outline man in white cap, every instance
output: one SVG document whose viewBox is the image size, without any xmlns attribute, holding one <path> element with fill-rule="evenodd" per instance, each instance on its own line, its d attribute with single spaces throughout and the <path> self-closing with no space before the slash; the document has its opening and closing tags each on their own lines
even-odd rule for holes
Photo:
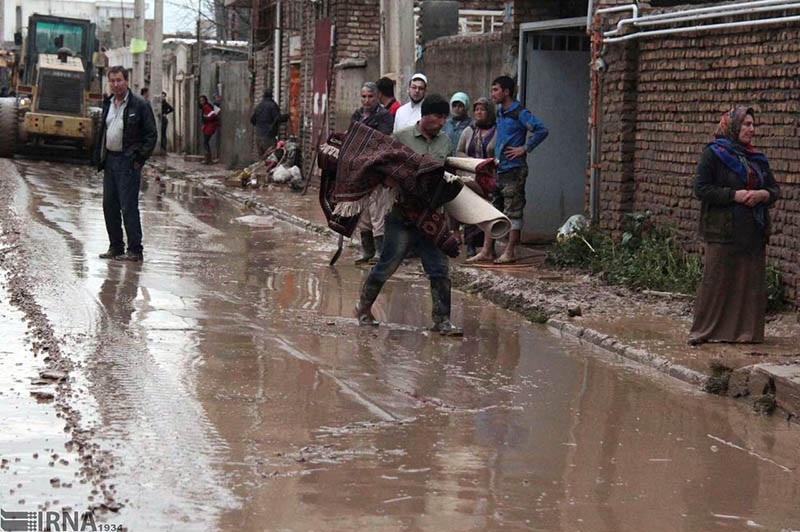
<svg viewBox="0 0 800 532">
<path fill-rule="evenodd" d="M 415 125 L 421 117 L 421 109 L 422 103 L 425 97 L 427 86 L 427 77 L 421 73 L 414 73 L 410 79 L 407 91 L 410 101 L 398 108 L 395 115 L 394 128 L 395 132 L 404 128 Z"/>
</svg>

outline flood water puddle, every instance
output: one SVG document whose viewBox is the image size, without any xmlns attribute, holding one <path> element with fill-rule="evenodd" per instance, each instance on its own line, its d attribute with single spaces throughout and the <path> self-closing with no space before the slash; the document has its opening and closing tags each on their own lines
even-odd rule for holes
<svg viewBox="0 0 800 532">
<path fill-rule="evenodd" d="M 349 248 L 335 268 L 327 266 L 335 241 L 222 202 L 192 187 L 151 187 L 141 195 L 146 256 L 143 264 L 117 264 L 95 258 L 105 245 L 99 183 L 76 178 L 58 189 L 32 184 L 33 194 L 55 205 L 61 197 L 73 199 L 62 209 L 38 209 L 39 220 L 76 244 L 64 247 L 76 301 L 91 308 L 81 314 L 87 338 L 75 346 L 97 414 L 96 440 L 116 454 L 118 466 L 109 474 L 125 504 L 118 518 L 133 530 L 170 529 L 236 531 L 291 530 L 723 530 L 732 528 L 800 529 L 798 465 L 800 461 L 800 431 L 797 426 L 754 415 L 733 401 L 706 396 L 653 372 L 596 353 L 580 343 L 562 339 L 472 295 L 454 292 L 452 320 L 464 328 L 465 337 L 451 340 L 429 332 L 431 303 L 428 283 L 417 262 L 409 261 L 384 288 L 374 308 L 381 327 L 360 328 L 351 313 L 368 270 L 351 265 L 354 251 Z M 79 320 L 52 309 L 54 328 L 66 333 Z"/>
</svg>

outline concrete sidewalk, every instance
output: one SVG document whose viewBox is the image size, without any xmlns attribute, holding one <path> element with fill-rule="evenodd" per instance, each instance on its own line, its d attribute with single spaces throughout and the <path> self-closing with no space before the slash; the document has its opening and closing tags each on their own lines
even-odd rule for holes
<svg viewBox="0 0 800 532">
<path fill-rule="evenodd" d="M 609 286 L 581 272 L 554 269 L 543 264 L 547 249 L 523 246 L 520 262 L 512 266 L 498 267 L 491 265 L 477 267 L 464 264 L 463 256 L 451 261 L 453 286 L 521 314 L 529 320 L 544 323 L 557 334 L 573 337 L 623 357 L 639 362 L 682 380 L 700 386 L 710 385 L 725 394 L 750 401 L 758 411 L 768 410 L 771 405 L 778 405 L 778 412 L 796 421 L 800 415 L 800 314 L 790 311 L 768 317 L 765 344 L 705 344 L 691 348 L 686 342 L 691 321 L 692 298 L 668 294 L 635 292 L 623 287 Z M 239 205 L 260 213 L 268 213 L 280 219 L 334 239 L 338 236 L 328 229 L 317 199 L 318 189 L 312 187 L 305 196 L 291 191 L 285 185 L 270 185 L 259 190 L 225 187 L 225 178 L 236 174 L 218 165 L 204 165 L 170 154 L 152 159 L 149 174 L 161 176 L 162 185 L 172 187 L 190 183 Z M 338 267 L 351 267 L 359 249 L 352 241 L 339 261 Z"/>
</svg>

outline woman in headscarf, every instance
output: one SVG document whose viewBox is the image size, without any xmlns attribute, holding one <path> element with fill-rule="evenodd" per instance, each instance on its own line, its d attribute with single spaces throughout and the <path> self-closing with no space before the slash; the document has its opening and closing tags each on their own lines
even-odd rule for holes
<svg viewBox="0 0 800 532">
<path fill-rule="evenodd" d="M 216 132 L 219 126 L 218 110 L 210 103 L 205 95 L 201 95 L 198 100 L 198 105 L 201 112 L 201 118 L 203 138 L 204 157 L 203 164 L 212 164 L 212 153 L 210 143 L 211 139 Z"/>
<path fill-rule="evenodd" d="M 496 122 L 494 106 L 487 99 L 482 97 L 476 100 L 473 106 L 473 114 L 474 122 L 462 132 L 456 149 L 458 157 L 489 158 L 494 157 Z"/>
<path fill-rule="evenodd" d="M 474 122 L 462 132 L 456 151 L 458 157 L 487 158 L 493 158 L 496 138 L 496 119 L 494 105 L 486 98 L 482 98 L 476 100 L 473 106 L 473 112 Z M 492 239 L 481 231 L 477 226 L 469 225 L 464 228 L 467 250 L 468 262 L 488 262 L 494 259 Z M 492 190 L 482 190 L 482 194 L 487 200 L 492 201 Z M 476 255 L 476 247 L 482 245 L 481 252 Z"/>
<path fill-rule="evenodd" d="M 769 207 L 778 199 L 780 191 L 771 171 L 766 156 L 752 146 L 754 131 L 754 110 L 738 105 L 723 116 L 715 132 L 715 138 L 704 150 L 699 160 L 694 181 L 694 193 L 701 201 L 699 233 L 705 244 L 705 263 L 703 277 L 696 296 L 693 322 L 688 341 L 692 345 L 708 342 L 732 342 L 755 343 L 763 342 L 766 307 L 765 251 L 770 232 Z"/>
<path fill-rule="evenodd" d="M 450 113 L 441 131 L 447 135 L 451 142 L 451 151 L 450 156 L 456 156 L 457 152 L 457 146 L 463 132 L 473 123 L 473 119 L 469 115 L 470 100 L 467 94 L 463 92 L 455 92 L 450 99 Z"/>
</svg>

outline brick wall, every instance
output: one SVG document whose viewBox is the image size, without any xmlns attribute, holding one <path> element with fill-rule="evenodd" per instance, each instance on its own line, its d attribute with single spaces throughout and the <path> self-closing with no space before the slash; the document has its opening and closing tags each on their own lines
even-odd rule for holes
<svg viewBox="0 0 800 532">
<path fill-rule="evenodd" d="M 509 72 L 509 65 L 505 64 L 505 59 L 516 51 L 511 44 L 502 39 L 500 32 L 466 37 L 459 36 L 436 39 L 426 46 L 422 59 L 418 61 L 417 68 L 428 75 L 428 93 L 439 93 L 448 98 L 456 91 L 462 91 L 468 94 L 472 101 L 482 96 L 489 97 L 492 80 L 498 76 Z M 469 69 L 470 75 L 464 76 L 465 67 Z"/>
<path fill-rule="evenodd" d="M 800 27 L 787 24 L 672 36 L 650 37 L 609 45 L 606 59 L 609 66 L 602 80 L 601 164 L 601 226 L 617 230 L 624 212 L 651 210 L 659 223 L 676 226 L 688 250 L 697 251 L 701 248 L 696 233 L 700 203 L 692 196 L 692 179 L 697 159 L 704 145 L 710 140 L 721 115 L 734 104 L 748 104 L 756 110 L 756 146 L 765 152 L 782 191 L 782 197 L 773 208 L 774 234 L 768 248 L 768 260 L 776 264 L 781 272 L 789 297 L 797 303 L 800 290 L 800 217 L 800 118 L 800 101 Z"/>
<path fill-rule="evenodd" d="M 316 142 L 311 133 L 312 98 L 315 27 L 317 21 L 329 16 L 336 29 L 332 62 L 332 66 L 345 61 L 371 58 L 374 62 L 379 52 L 379 0 L 324 0 L 310 8 L 306 6 L 292 24 L 287 23 L 287 27 L 299 28 L 302 41 L 302 57 L 300 66 L 301 88 L 301 98 L 300 111 L 301 118 L 299 140 L 301 145 L 304 164 L 303 171 L 308 171 L 313 155 L 313 147 Z M 329 130 L 337 123 L 336 108 L 335 103 L 340 96 L 353 101 L 354 95 L 337 95 L 336 77 L 332 69 L 330 74 L 332 78 L 329 96 L 329 114 L 328 118 Z M 287 62 L 283 61 L 281 77 L 281 100 L 283 108 L 288 104 L 288 91 L 289 79 Z M 288 35 L 292 33 L 288 30 L 283 40 L 283 57 L 288 57 Z M 360 103 L 356 95 L 354 102 Z"/>
<path fill-rule="evenodd" d="M 380 21 L 378 0 L 349 0 L 345 1 L 338 1 L 335 13 L 335 23 L 337 28 L 336 37 L 336 50 L 335 57 L 337 62 L 350 58 L 365 58 L 369 56 L 376 56 L 379 52 Z"/>
</svg>

